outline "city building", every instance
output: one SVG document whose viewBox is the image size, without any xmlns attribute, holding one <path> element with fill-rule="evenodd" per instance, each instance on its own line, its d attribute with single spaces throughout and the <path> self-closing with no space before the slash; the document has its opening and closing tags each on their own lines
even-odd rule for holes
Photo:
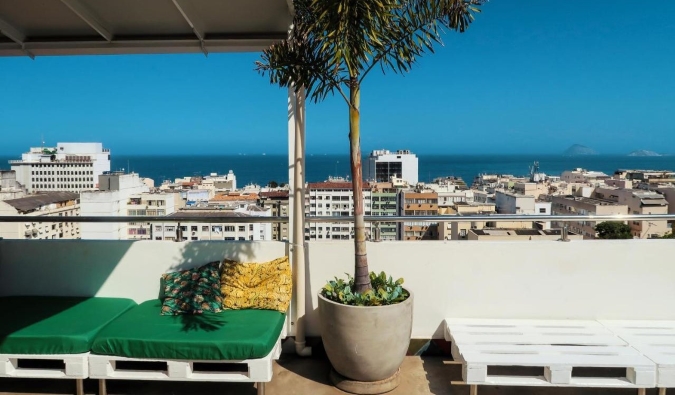
<svg viewBox="0 0 675 395">
<path fill-rule="evenodd" d="M 354 205 L 352 187 L 352 183 L 339 179 L 329 179 L 329 181 L 308 184 L 305 199 L 305 214 L 310 217 L 333 216 L 349 217 L 354 215 Z M 305 240 L 349 240 L 354 238 L 354 224 L 352 220 L 345 222 L 307 222 L 305 230 Z M 372 215 L 371 206 L 371 186 L 368 182 L 363 184 L 364 207 L 364 215 Z M 366 232 L 369 239 L 372 234 L 370 224 L 366 224 Z"/>
<path fill-rule="evenodd" d="M 581 168 L 577 168 L 573 170 L 565 171 L 561 174 L 561 181 L 568 183 L 598 183 L 610 178 L 610 176 L 602 172 L 598 171 L 590 171 Z"/>
<path fill-rule="evenodd" d="M 208 206 L 214 208 L 243 208 L 252 205 L 257 205 L 259 197 L 258 193 L 235 192 L 231 192 L 229 193 L 216 194 L 208 203 Z"/>
<path fill-rule="evenodd" d="M 10 160 L 11 169 L 16 172 L 16 180 L 27 189 L 28 193 L 44 191 L 63 191 L 78 192 L 98 189 L 98 177 L 104 173 L 110 171 L 110 150 L 103 148 L 102 143 L 58 143 L 56 147 L 33 147 L 26 153 L 22 153 L 22 160 Z"/>
<path fill-rule="evenodd" d="M 560 229 L 547 230 L 529 229 L 470 229 L 467 236 L 467 240 L 480 241 L 504 241 L 527 240 L 531 241 L 548 240 L 560 240 L 562 236 L 562 230 Z M 582 236 L 572 233 L 568 233 L 568 240 L 583 240 Z"/>
<path fill-rule="evenodd" d="M 675 183 L 675 172 L 668 170 L 616 170 L 613 177 L 620 179 L 625 179 L 630 180 L 638 184 L 641 183 L 651 184 L 670 183 Z"/>
<path fill-rule="evenodd" d="M 481 215 L 489 215 L 495 213 L 495 204 L 491 203 L 471 202 L 472 203 L 462 202 L 456 202 L 453 206 L 449 207 L 447 211 L 441 212 L 441 215 L 459 215 L 466 217 L 466 221 L 458 222 L 439 222 L 438 227 L 438 240 L 467 240 L 468 229 L 482 229 L 488 226 L 488 223 L 484 221 L 472 221 L 470 216 Z M 439 207 L 439 211 L 443 211 L 443 209 Z"/>
<path fill-rule="evenodd" d="M 25 196 L 26 192 L 25 188 L 21 184 L 16 181 L 16 172 L 12 170 L 0 170 L 0 200 L 16 199 Z"/>
<path fill-rule="evenodd" d="M 127 174 L 120 172 L 109 172 L 98 177 L 99 191 L 82 191 L 81 196 L 81 216 L 124 216 L 128 214 L 133 215 L 142 215 L 144 209 L 134 207 L 129 211 L 128 206 L 131 198 L 149 192 L 149 188 L 136 173 Z M 128 238 L 130 228 L 137 226 L 126 223 L 82 223 L 82 238 L 100 240 L 123 240 Z M 157 215 L 167 215 L 166 209 L 156 208 Z"/>
<path fill-rule="evenodd" d="M 371 212 L 373 216 L 395 216 L 399 213 L 397 196 L 401 189 L 390 182 L 388 183 L 374 183 L 372 189 L 372 208 Z M 397 222 L 385 222 L 374 223 L 373 231 L 379 233 L 379 240 L 399 240 Z"/>
<path fill-rule="evenodd" d="M 289 217 L 289 190 L 279 190 L 277 191 L 264 191 L 260 192 L 258 202 L 259 206 L 271 210 L 271 216 Z M 289 240 L 289 229 L 287 221 L 286 223 L 272 223 L 272 239 L 275 240 L 284 241 Z"/>
<path fill-rule="evenodd" d="M 40 222 L 40 217 L 48 216 L 52 217 L 56 216 L 66 218 L 80 215 L 79 194 L 71 192 L 46 192 L 9 200 L 0 201 L 0 216 L 26 216 L 26 222 L 20 223 L 0 222 L 0 238 L 13 239 L 80 239 L 80 224 L 69 222 Z"/>
<path fill-rule="evenodd" d="M 231 169 L 226 175 L 219 175 L 216 173 L 212 173 L 208 176 L 203 179 L 201 183 L 201 188 L 206 189 L 212 189 L 215 193 L 222 192 L 226 192 L 235 191 L 237 188 L 236 177 Z"/>
<path fill-rule="evenodd" d="M 187 241 L 205 240 L 258 241 L 272 240 L 272 227 L 270 223 L 238 222 L 232 222 L 231 218 L 271 217 L 271 210 L 253 205 L 244 208 L 226 209 L 198 208 L 186 208 L 169 215 L 166 222 L 153 224 L 152 236 L 154 240 Z M 209 217 L 218 219 L 211 220 L 207 223 L 171 220 L 174 216 L 201 218 Z"/>
<path fill-rule="evenodd" d="M 627 206 L 627 210 L 626 214 L 668 214 L 669 207 L 669 203 L 661 193 L 654 191 L 640 190 L 610 187 L 596 187 L 595 197 L 616 202 Z M 667 220 L 635 220 L 627 222 L 631 228 L 631 233 L 637 238 L 653 238 L 663 236 L 671 231 Z"/>
<path fill-rule="evenodd" d="M 369 181 L 380 182 L 389 182 L 392 176 L 403 179 L 411 185 L 416 185 L 418 182 L 418 159 L 416 155 L 407 150 L 399 150 L 395 152 L 391 152 L 387 150 L 375 150 L 370 154 L 364 167 L 364 179 Z"/>
<path fill-rule="evenodd" d="M 399 196 L 399 215 L 404 216 L 434 216 L 438 215 L 438 194 L 434 192 L 400 191 Z M 412 221 L 408 222 L 399 223 L 399 230 L 400 240 L 408 241 L 417 240 L 437 240 L 439 234 L 438 223 L 426 222 L 416 222 Z"/>
<path fill-rule="evenodd" d="M 555 215 L 615 215 L 626 214 L 629 208 L 623 204 L 619 204 L 613 201 L 604 199 L 572 196 L 552 196 L 552 227 L 557 228 L 561 228 L 566 225 L 561 221 L 555 221 Z M 595 239 L 597 235 L 595 228 L 596 225 L 605 221 L 574 221 L 567 222 L 569 231 L 576 234 L 583 236 L 584 239 Z"/>
<path fill-rule="evenodd" d="M 128 200 L 126 207 L 126 215 L 131 216 L 155 216 L 170 215 L 185 207 L 185 202 L 178 192 L 143 192 L 143 193 L 131 195 Z M 133 222 L 128 224 L 126 239 L 141 240 L 153 240 L 152 227 L 153 223 L 143 222 Z"/>
</svg>

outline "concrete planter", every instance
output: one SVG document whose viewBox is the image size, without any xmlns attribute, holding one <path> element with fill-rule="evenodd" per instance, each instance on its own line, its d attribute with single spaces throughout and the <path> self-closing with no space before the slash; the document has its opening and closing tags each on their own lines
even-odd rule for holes
<svg viewBox="0 0 675 395">
<path fill-rule="evenodd" d="M 339 388 L 358 393 L 380 393 L 394 389 L 398 384 L 398 370 L 405 356 L 409 346 L 412 327 L 413 296 L 411 292 L 409 298 L 403 302 L 395 305 L 369 307 L 349 306 L 332 302 L 319 294 L 318 301 L 322 338 L 325 350 L 334 370 L 349 381 L 361 382 L 370 389 L 363 391 L 354 390 L 354 382 L 341 386 L 336 383 Z M 377 382 L 387 385 L 381 391 L 366 384 Z"/>
</svg>

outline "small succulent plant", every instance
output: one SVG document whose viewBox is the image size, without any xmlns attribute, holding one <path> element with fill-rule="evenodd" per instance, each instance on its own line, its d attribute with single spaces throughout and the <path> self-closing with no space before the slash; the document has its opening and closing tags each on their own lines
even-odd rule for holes
<svg viewBox="0 0 675 395">
<path fill-rule="evenodd" d="M 322 295 L 331 301 L 342 304 L 356 306 L 377 306 L 401 303 L 409 297 L 409 292 L 402 288 L 403 278 L 393 281 L 392 276 L 387 277 L 383 271 L 379 275 L 374 272 L 370 272 L 370 277 L 372 289 L 362 293 L 351 292 L 354 288 L 354 278 L 347 274 L 347 280 L 335 278 L 327 283 L 321 291 Z"/>
</svg>

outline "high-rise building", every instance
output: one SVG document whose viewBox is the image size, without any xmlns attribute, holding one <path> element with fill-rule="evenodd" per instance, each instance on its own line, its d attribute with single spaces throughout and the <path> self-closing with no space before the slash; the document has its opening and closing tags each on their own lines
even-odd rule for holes
<svg viewBox="0 0 675 395">
<path fill-rule="evenodd" d="M 418 183 L 418 159 L 416 155 L 407 150 L 399 150 L 395 152 L 391 152 L 387 150 L 375 150 L 369 155 L 365 170 L 364 178 L 369 181 L 380 182 L 387 182 L 391 181 L 391 177 L 397 177 L 409 183 L 412 187 Z"/>
<path fill-rule="evenodd" d="M 351 182 L 333 179 L 325 182 L 315 183 L 309 183 L 306 196 L 305 207 L 305 214 L 312 217 L 333 216 L 349 217 L 354 215 L 354 204 L 352 186 Z M 354 239 L 354 224 L 352 220 L 345 222 L 308 222 L 305 226 L 305 240 L 347 240 Z M 364 215 L 371 215 L 371 186 L 365 182 L 363 187 L 364 207 Z M 366 224 L 367 238 L 372 235 L 370 225 Z"/>
<path fill-rule="evenodd" d="M 396 187 L 390 182 L 388 183 L 378 183 L 374 185 L 371 192 L 372 196 L 372 216 L 396 216 L 398 213 L 398 201 L 397 196 L 401 189 Z M 396 222 L 379 222 L 372 231 L 379 232 L 379 240 L 398 240 L 398 227 Z"/>
<path fill-rule="evenodd" d="M 136 212 L 129 212 L 128 210 L 138 210 L 134 207 L 129 208 L 130 198 L 149 191 L 149 187 L 139 178 L 138 173 L 126 174 L 117 172 L 99 175 L 100 191 L 86 191 L 81 193 L 81 216 L 124 216 L 128 214 L 142 215 Z M 111 240 L 123 240 L 128 238 L 129 228 L 134 226 L 133 224 L 121 223 L 82 223 L 82 239 Z M 156 215 L 167 215 L 166 211 L 162 210 Z"/>
<path fill-rule="evenodd" d="M 278 191 L 270 191 L 260 192 L 258 202 L 261 207 L 266 208 L 271 208 L 271 216 L 278 216 L 287 217 L 289 214 L 289 190 L 280 190 Z M 272 224 L 272 240 L 285 241 L 289 239 L 289 227 L 287 222 L 282 223 L 276 223 Z"/>
<path fill-rule="evenodd" d="M 11 169 L 16 172 L 16 180 L 27 189 L 28 193 L 39 192 L 61 191 L 78 192 L 98 189 L 98 176 L 110 170 L 110 150 L 103 148 L 102 143 L 58 143 L 56 147 L 31 147 L 28 153 L 23 153 L 21 160 L 10 160 Z"/>
</svg>

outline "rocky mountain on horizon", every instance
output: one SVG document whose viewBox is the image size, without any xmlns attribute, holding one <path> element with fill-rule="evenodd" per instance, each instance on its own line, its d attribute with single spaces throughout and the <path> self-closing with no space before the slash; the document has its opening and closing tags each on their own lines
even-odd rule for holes
<svg viewBox="0 0 675 395">
<path fill-rule="evenodd" d="M 590 148 L 583 145 L 578 144 L 574 144 L 567 149 L 563 152 L 563 156 L 579 156 L 598 155 L 598 152 Z"/>
<path fill-rule="evenodd" d="M 653 151 L 645 150 L 635 150 L 628 154 L 628 156 L 635 157 L 656 157 L 663 156 L 663 155 Z"/>
</svg>

